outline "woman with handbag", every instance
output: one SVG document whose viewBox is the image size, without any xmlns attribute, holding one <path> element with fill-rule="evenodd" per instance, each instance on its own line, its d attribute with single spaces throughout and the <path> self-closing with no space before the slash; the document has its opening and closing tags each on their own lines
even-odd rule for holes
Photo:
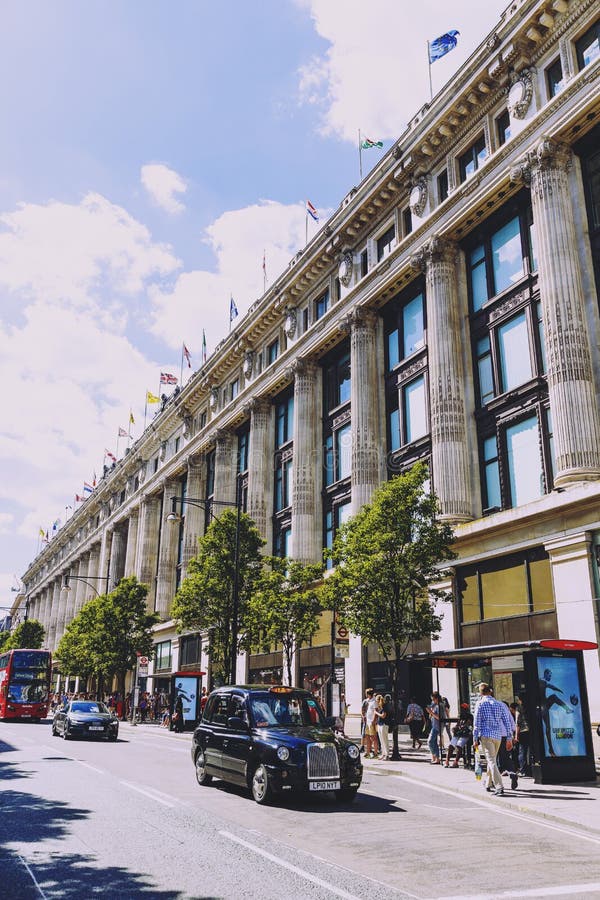
<svg viewBox="0 0 600 900">
<path fill-rule="evenodd" d="M 416 697 L 411 697 L 407 709 L 407 714 L 404 722 L 409 725 L 411 736 L 413 749 L 420 749 L 422 743 L 420 739 L 422 732 L 424 720 L 424 713 L 423 709 L 416 701 Z"/>
<path fill-rule="evenodd" d="M 460 709 L 460 716 L 456 724 L 452 730 L 453 734 L 447 749 L 445 767 L 449 767 L 452 756 L 455 752 L 455 759 L 451 767 L 458 768 L 461 755 L 464 755 L 464 764 L 466 768 L 467 760 L 470 755 L 470 747 L 472 740 L 473 717 L 470 712 L 468 704 L 462 703 Z"/>
</svg>

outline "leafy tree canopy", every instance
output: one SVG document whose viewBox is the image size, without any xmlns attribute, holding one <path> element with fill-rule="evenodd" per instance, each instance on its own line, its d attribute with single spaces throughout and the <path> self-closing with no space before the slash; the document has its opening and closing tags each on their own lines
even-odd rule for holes
<svg viewBox="0 0 600 900">
<path fill-rule="evenodd" d="M 287 669 L 288 683 L 293 684 L 292 663 L 294 650 L 310 640 L 317 630 L 322 609 L 318 585 L 324 570 L 322 564 L 307 564 L 286 558 L 271 557 L 265 560 L 269 567 L 263 573 L 256 590 L 249 600 L 247 639 L 266 653 L 275 644 L 280 644 L 283 649 L 284 664 Z"/>
<path fill-rule="evenodd" d="M 248 603 L 260 577 L 263 560 L 260 552 L 265 543 L 251 518 L 241 513 L 239 527 L 238 590 L 238 637 L 235 648 L 231 644 L 231 625 L 234 615 L 235 548 L 236 544 L 237 512 L 229 509 L 213 520 L 200 540 L 198 554 L 189 562 L 187 574 L 173 601 L 171 615 L 178 623 L 179 630 L 210 631 L 210 653 L 214 677 L 227 682 L 232 664 L 232 657 L 246 642 L 246 626 Z"/>
<path fill-rule="evenodd" d="M 42 647 L 45 635 L 45 630 L 42 624 L 38 620 L 32 619 L 28 619 L 17 626 L 14 630 L 9 633 L 5 642 L 0 645 L 4 650 L 25 648 L 34 649 L 38 649 Z"/>
</svg>

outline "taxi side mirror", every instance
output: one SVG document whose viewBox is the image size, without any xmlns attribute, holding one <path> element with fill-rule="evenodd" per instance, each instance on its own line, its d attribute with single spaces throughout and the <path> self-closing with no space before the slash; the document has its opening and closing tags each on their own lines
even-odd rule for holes
<svg viewBox="0 0 600 900">
<path fill-rule="evenodd" d="M 247 723 L 240 717 L 236 716 L 232 716 L 227 719 L 227 724 L 230 729 L 238 731 L 247 731 L 248 729 Z"/>
</svg>

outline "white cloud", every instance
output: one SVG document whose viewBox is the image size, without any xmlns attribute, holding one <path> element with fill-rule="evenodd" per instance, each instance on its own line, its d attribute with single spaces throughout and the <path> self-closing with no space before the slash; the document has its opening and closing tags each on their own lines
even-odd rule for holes
<svg viewBox="0 0 600 900">
<path fill-rule="evenodd" d="M 140 174 L 141 182 L 155 204 L 170 214 L 177 214 L 182 212 L 186 207 L 177 199 L 177 195 L 185 193 L 187 189 L 186 181 L 176 172 L 164 164 L 155 163 L 142 165 Z"/>
<path fill-rule="evenodd" d="M 344 0 L 343 6 L 330 0 L 298 0 L 300 6 L 308 7 L 317 33 L 330 44 L 323 56 L 310 59 L 299 72 L 300 97 L 305 103 L 321 107 L 321 131 L 356 143 L 358 129 L 375 140 L 398 139 L 408 122 L 430 98 L 427 51 L 427 42 L 453 28 L 461 32 L 458 47 L 432 66 L 433 93 L 437 92 L 494 27 L 508 0 L 488 0 L 484 3 L 473 4 L 472 0 L 456 0 L 450 8 L 446 0 L 422 0 L 415 6 L 395 0 L 373 0 L 367 5 L 361 0 Z"/>
<path fill-rule="evenodd" d="M 256 205 L 223 213 L 206 231 L 206 240 L 215 253 L 215 271 L 194 271 L 181 274 L 172 289 L 153 288 L 151 294 L 154 304 L 153 331 L 173 347 L 179 346 L 183 336 L 193 356 L 194 365 L 199 365 L 203 328 L 206 333 L 209 353 L 227 332 L 229 324 L 229 299 L 232 294 L 241 316 L 263 292 L 263 276 L 262 261 L 265 254 L 268 285 L 274 282 L 305 242 L 306 215 L 303 203 L 290 205 L 264 200 Z M 309 219 L 309 240 L 319 227 Z M 320 210 L 322 222 L 326 212 Z"/>
</svg>

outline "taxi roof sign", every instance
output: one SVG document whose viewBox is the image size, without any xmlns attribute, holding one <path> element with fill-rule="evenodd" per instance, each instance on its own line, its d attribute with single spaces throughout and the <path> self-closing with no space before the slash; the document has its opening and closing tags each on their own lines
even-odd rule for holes
<svg viewBox="0 0 600 900">
<path fill-rule="evenodd" d="M 277 685 L 271 687 L 270 690 L 271 693 L 280 694 L 292 694 L 294 690 L 291 686 Z"/>
</svg>

